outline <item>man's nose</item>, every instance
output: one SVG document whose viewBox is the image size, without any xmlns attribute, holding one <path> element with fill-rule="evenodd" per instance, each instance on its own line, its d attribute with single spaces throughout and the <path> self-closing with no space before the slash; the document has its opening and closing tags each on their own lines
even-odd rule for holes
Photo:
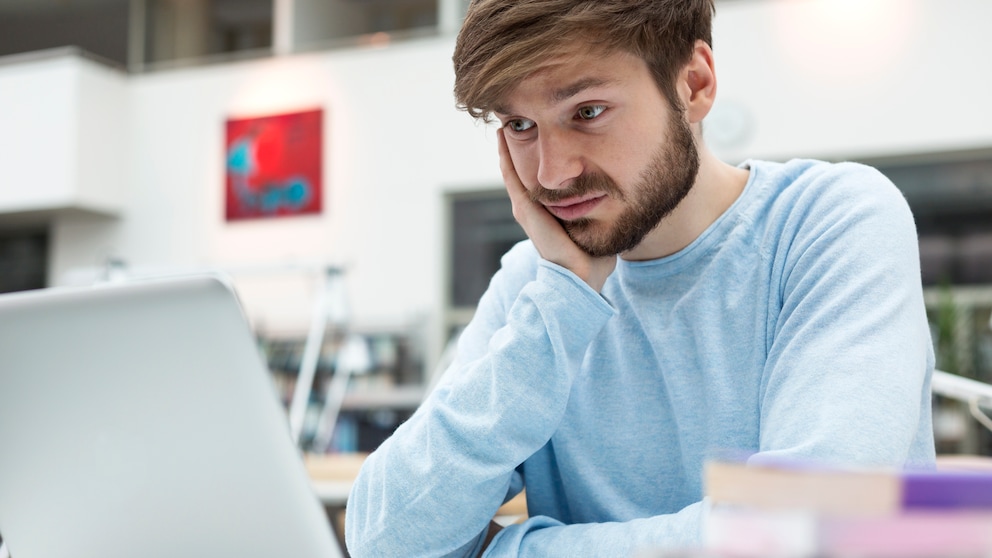
<svg viewBox="0 0 992 558">
<path fill-rule="evenodd" d="M 566 134 L 545 129 L 538 136 L 539 154 L 539 164 L 537 178 L 540 185 L 547 189 L 556 189 L 567 188 L 575 178 L 581 175 L 582 171 L 581 155 L 575 143 L 568 138 Z"/>
</svg>

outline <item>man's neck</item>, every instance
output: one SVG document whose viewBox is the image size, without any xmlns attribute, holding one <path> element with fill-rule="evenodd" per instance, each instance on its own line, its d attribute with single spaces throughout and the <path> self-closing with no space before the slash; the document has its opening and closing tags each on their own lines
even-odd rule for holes
<svg viewBox="0 0 992 558">
<path fill-rule="evenodd" d="M 633 249 L 620 255 L 624 259 L 630 261 L 642 261 L 656 259 L 674 254 L 689 245 L 725 212 L 741 194 L 749 178 L 749 171 L 725 163 L 716 157 L 700 141 L 698 145 L 700 161 L 699 171 L 692 189 L 673 212 L 669 215 Z"/>
</svg>

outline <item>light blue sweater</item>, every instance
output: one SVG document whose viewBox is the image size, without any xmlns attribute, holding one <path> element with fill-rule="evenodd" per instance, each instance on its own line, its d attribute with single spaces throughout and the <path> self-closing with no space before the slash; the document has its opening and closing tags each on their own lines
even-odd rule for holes
<svg viewBox="0 0 992 558">
<path fill-rule="evenodd" d="M 457 359 L 428 400 L 367 460 L 348 500 L 346 533 L 353 557 L 477 556 L 490 518 L 505 500 L 525 487 L 530 518 L 497 534 L 484 556 L 562 557 L 629 557 L 639 549 L 698 546 L 705 509 L 701 481 L 702 463 L 716 452 L 745 452 L 754 460 L 788 457 L 851 464 L 929 467 L 934 459 L 929 387 L 933 355 L 922 295 L 914 220 L 900 192 L 878 172 L 865 166 L 800 160 L 782 164 L 750 160 L 750 179 L 740 198 L 692 244 L 672 256 L 645 262 L 620 261 L 600 295 L 569 271 L 540 258 L 530 242 L 521 243 L 508 253 L 459 343 Z"/>
</svg>

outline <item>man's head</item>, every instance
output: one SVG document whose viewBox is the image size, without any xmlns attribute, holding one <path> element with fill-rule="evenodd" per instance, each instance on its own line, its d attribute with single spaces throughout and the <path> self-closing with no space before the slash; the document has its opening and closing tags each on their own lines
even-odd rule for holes
<svg viewBox="0 0 992 558">
<path fill-rule="evenodd" d="M 470 6 L 457 41 L 453 58 L 456 77 L 454 94 L 459 105 L 475 117 L 487 118 L 514 86 L 549 60 L 564 53 L 577 41 L 586 45 L 591 51 L 603 54 L 623 51 L 643 59 L 662 93 L 673 107 L 681 106 L 675 87 L 676 74 L 691 59 L 696 41 L 701 40 L 711 45 L 711 23 L 714 11 L 713 0 L 474 0 Z"/>
<path fill-rule="evenodd" d="M 533 200 L 558 219 L 574 243 L 594 257 L 628 253 L 636 259 L 658 252 L 642 242 L 687 197 L 696 180 L 701 158 L 689 123 L 701 121 L 711 105 L 716 86 L 709 43 L 713 0 L 474 0 L 454 52 L 458 104 L 477 118 L 499 117 L 513 169 Z"/>
</svg>

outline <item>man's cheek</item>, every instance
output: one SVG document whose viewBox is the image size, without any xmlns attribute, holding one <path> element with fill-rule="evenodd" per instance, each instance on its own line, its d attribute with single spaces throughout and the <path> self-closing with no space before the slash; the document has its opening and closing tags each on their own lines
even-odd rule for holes
<svg viewBox="0 0 992 558">
<path fill-rule="evenodd" d="M 537 173 L 538 167 L 537 162 L 532 160 L 533 159 L 524 153 L 511 151 L 511 159 L 518 176 L 525 187 L 528 191 L 532 191 L 538 187 L 539 183 L 537 177 Z"/>
</svg>

